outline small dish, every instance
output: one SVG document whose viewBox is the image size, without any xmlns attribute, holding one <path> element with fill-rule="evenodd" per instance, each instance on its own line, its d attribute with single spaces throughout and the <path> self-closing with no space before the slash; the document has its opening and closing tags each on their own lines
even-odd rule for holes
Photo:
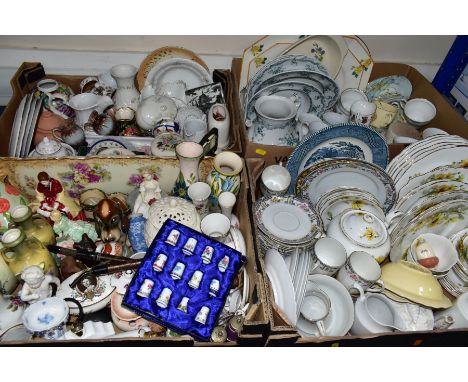
<svg viewBox="0 0 468 382">
<path fill-rule="evenodd" d="M 112 156 L 127 156 L 125 157 L 131 156 L 135 156 L 136 154 L 128 149 L 116 147 L 117 148 L 108 148 L 104 149 L 97 154 L 99 156 L 107 156 L 105 157 Z"/>
<path fill-rule="evenodd" d="M 437 111 L 436 107 L 429 101 L 427 99 L 419 98 L 409 100 L 404 107 L 404 114 L 408 122 L 413 125 L 418 127 L 427 125 L 430 121 L 431 122 L 436 115 Z"/>
<path fill-rule="evenodd" d="M 101 151 L 105 150 L 109 148 L 117 148 L 130 149 L 130 148 L 120 141 L 115 139 L 103 139 L 96 142 L 91 146 L 87 156 L 99 155 Z"/>
</svg>

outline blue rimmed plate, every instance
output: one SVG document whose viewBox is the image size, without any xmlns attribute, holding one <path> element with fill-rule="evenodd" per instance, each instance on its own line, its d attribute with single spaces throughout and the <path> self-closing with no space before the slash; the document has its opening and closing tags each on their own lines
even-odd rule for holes
<svg viewBox="0 0 468 382">
<path fill-rule="evenodd" d="M 347 123 L 331 126 L 311 135 L 298 145 L 289 158 L 287 164 L 287 168 L 291 175 L 291 183 L 289 189 L 289 193 L 294 193 L 296 182 L 299 174 L 317 161 L 334 158 L 350 158 L 364 160 L 375 164 L 384 169 L 385 169 L 388 163 L 388 147 L 383 137 L 378 133 L 372 129 L 364 125 Z"/>
</svg>

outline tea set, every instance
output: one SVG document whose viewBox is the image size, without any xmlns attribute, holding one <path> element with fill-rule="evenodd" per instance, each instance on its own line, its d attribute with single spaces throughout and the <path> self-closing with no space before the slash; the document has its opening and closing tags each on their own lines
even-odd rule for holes
<svg viewBox="0 0 468 382">
<path fill-rule="evenodd" d="M 165 47 L 150 54 L 151 60 L 145 60 L 139 68 L 129 64 L 119 64 L 100 74 L 82 79 L 77 94 L 68 86 L 53 79 L 45 79 L 38 82 L 35 90 L 23 98 L 14 120 L 9 146 L 9 156 L 17 157 L 34 156 L 54 156 L 47 153 L 43 154 L 37 147 L 45 137 L 61 145 L 64 156 L 91 155 L 90 148 L 96 144 L 107 145 L 109 139 L 119 139 L 126 150 L 145 155 L 158 155 L 162 151 L 170 152 L 174 156 L 174 144 L 166 146 L 163 142 L 174 142 L 180 139 L 200 143 L 209 133 L 218 132 L 218 153 L 231 145 L 230 119 L 221 84 L 212 82 L 212 77 L 205 63 L 197 56 L 182 48 Z M 137 88 L 135 78 L 150 75 L 145 86 Z M 107 151 L 105 156 L 128 156 L 128 151 Z M 151 149 L 155 145 L 160 145 L 160 150 Z M 172 133 L 172 139 L 167 139 L 168 133 Z M 69 146 L 73 147 L 75 151 L 71 152 Z"/>
<path fill-rule="evenodd" d="M 254 124 L 264 118 L 264 109 L 256 104 L 251 106 L 252 95 L 267 88 L 269 75 L 275 76 L 270 68 L 276 68 L 279 81 L 287 82 L 295 67 L 289 66 L 295 59 L 284 55 L 263 64 L 242 91 L 249 130 L 258 132 L 249 136 L 253 142 L 281 146 L 283 138 L 293 136 L 295 148 L 289 157 L 286 166 L 272 165 L 264 168 L 258 182 L 262 197 L 255 202 L 254 213 L 255 230 L 260 253 L 264 258 L 267 277 L 272 291 L 271 299 L 302 336 L 343 336 L 349 334 L 357 336 L 396 331 L 412 331 L 468 327 L 463 315 L 467 313 L 468 269 L 466 261 L 468 196 L 465 169 L 468 158 L 468 141 L 433 127 L 420 131 L 436 116 L 437 110 L 429 100 L 411 97 L 412 87 L 410 81 L 401 75 L 376 79 L 362 88 L 346 88 L 314 116 L 301 117 L 318 130 L 307 132 L 296 127 L 301 123 L 297 114 L 301 107 L 288 92 L 267 94 L 267 101 L 275 104 L 271 117 L 276 118 L 274 128 L 264 133 L 265 123 Z M 388 143 L 410 144 L 388 164 Z M 299 64 L 294 75 L 320 73 L 321 67 L 312 63 L 307 70 Z M 315 61 L 312 54 L 298 61 Z M 262 95 L 254 99 L 265 102 Z M 283 68 L 278 62 L 287 62 Z M 285 126 L 281 130 L 281 117 Z"/>
</svg>

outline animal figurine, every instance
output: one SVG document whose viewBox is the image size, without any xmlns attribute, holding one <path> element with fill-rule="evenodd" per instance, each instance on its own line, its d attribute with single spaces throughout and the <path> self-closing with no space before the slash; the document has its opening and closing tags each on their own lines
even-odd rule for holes
<svg viewBox="0 0 468 382">
<path fill-rule="evenodd" d="M 36 198 L 39 205 L 36 212 L 49 219 L 51 225 L 50 216 L 51 211 L 56 209 L 67 215 L 69 219 L 76 220 L 86 220 L 86 217 L 78 202 L 70 197 L 66 194 L 60 181 L 50 177 L 46 172 L 39 172 L 38 176 L 38 183 L 36 189 Z"/>
<path fill-rule="evenodd" d="M 57 210 L 53 210 L 50 214 L 50 218 L 53 222 L 53 230 L 59 237 L 66 236 L 75 242 L 81 241 L 83 234 L 87 234 L 89 238 L 93 240 L 97 240 L 98 235 L 93 224 L 83 221 L 78 221 L 71 220 L 66 216 Z"/>
<path fill-rule="evenodd" d="M 96 231 L 103 242 L 115 242 L 115 241 L 123 243 L 126 241 L 126 235 L 128 231 L 129 222 L 128 213 L 129 208 L 123 201 L 117 198 L 107 198 L 100 201 L 97 205 L 94 211 L 95 226 Z"/>
<path fill-rule="evenodd" d="M 51 284 L 55 284 L 58 288 L 60 284 L 60 280 L 56 277 L 49 274 L 45 275 L 43 269 L 37 265 L 32 265 L 24 268 L 21 274 L 21 278 L 24 282 L 24 284 L 19 295 L 22 301 L 27 302 L 31 304 L 49 297 L 52 295 L 52 289 Z"/>
</svg>

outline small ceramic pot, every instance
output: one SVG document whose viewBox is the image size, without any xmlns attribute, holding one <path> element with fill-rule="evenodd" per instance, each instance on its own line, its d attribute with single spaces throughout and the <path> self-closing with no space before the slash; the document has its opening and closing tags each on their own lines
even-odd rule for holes
<svg viewBox="0 0 468 382">
<path fill-rule="evenodd" d="M 198 212 L 201 216 L 207 213 L 207 205 L 209 197 L 211 193 L 211 188 L 207 183 L 203 182 L 195 182 L 189 186 L 187 191 L 188 195 L 194 204 Z"/>
<path fill-rule="evenodd" d="M 278 165 L 271 165 L 266 167 L 263 171 L 261 176 L 260 187 L 263 196 L 281 195 L 286 193 L 291 181 L 291 176 L 289 172 L 285 167 Z"/>
<path fill-rule="evenodd" d="M 344 90 L 341 94 L 338 102 L 336 105 L 336 111 L 344 115 L 349 116 L 351 112 L 351 107 L 354 102 L 359 101 L 368 101 L 366 94 L 358 89 L 350 88 Z"/>
<path fill-rule="evenodd" d="M 206 235 L 218 241 L 223 242 L 226 240 L 228 234 L 231 227 L 230 223 L 230 219 L 224 215 L 220 213 L 212 213 L 207 215 L 202 219 L 201 224 L 201 231 Z"/>
<path fill-rule="evenodd" d="M 330 276 L 334 276 L 345 263 L 347 258 L 347 252 L 341 243 L 334 239 L 325 237 L 326 238 L 321 238 L 315 243 L 313 252 L 311 254 L 312 263 L 308 274 L 322 274 Z"/>
<path fill-rule="evenodd" d="M 415 98 L 407 101 L 404 107 L 404 113 L 405 117 L 409 123 L 415 126 L 419 127 L 427 125 L 436 116 L 437 110 L 435 106 L 431 102 L 426 99 L 420 98 Z"/>
<path fill-rule="evenodd" d="M 24 196 L 14 187 L 7 182 L 7 183 L 0 181 L 0 233 L 3 233 L 7 231 L 12 223 L 10 215 L 12 209 L 17 206 L 21 205 L 25 206 L 29 204 L 28 199 Z"/>
<path fill-rule="evenodd" d="M 122 306 L 123 295 L 118 293 L 113 292 L 111 300 L 111 315 L 113 323 L 121 330 L 126 332 L 141 328 L 142 327 L 146 327 L 150 324 L 147 320 Z"/>
<path fill-rule="evenodd" d="M 376 110 L 372 118 L 371 122 L 371 126 L 378 129 L 382 129 L 388 127 L 392 122 L 398 112 L 398 108 L 393 105 L 386 103 L 382 101 L 373 101 L 376 106 Z"/>
<path fill-rule="evenodd" d="M 171 120 L 173 121 L 177 113 L 177 107 L 175 103 L 171 98 L 164 96 L 150 96 L 142 101 L 139 105 L 136 111 L 136 120 L 139 127 L 145 131 L 153 132 L 153 131 L 162 120 Z M 160 126 L 160 132 L 162 132 L 162 127 Z"/>
<path fill-rule="evenodd" d="M 372 120 L 373 115 L 376 110 L 376 105 L 373 103 L 365 101 L 357 101 L 352 104 L 350 111 L 350 115 L 349 120 L 352 123 L 365 124 L 363 125 L 369 126 Z"/>
<path fill-rule="evenodd" d="M 94 188 L 92 189 L 88 189 L 84 191 L 80 194 L 80 198 L 79 200 L 81 206 L 85 212 L 86 218 L 93 221 L 94 219 L 94 211 L 96 207 L 100 201 L 106 198 L 106 194 L 99 189 Z"/>
<path fill-rule="evenodd" d="M 82 146 L 86 146 L 85 132 L 81 127 L 75 124 L 71 120 L 71 123 L 67 123 L 59 128 L 55 128 L 51 131 L 54 138 L 61 142 L 69 145 L 76 149 Z"/>
<path fill-rule="evenodd" d="M 29 155 L 31 157 L 53 157 L 55 158 L 67 156 L 75 156 L 76 152 L 74 148 L 69 145 L 64 143 L 60 143 L 54 140 L 50 140 L 45 136 L 43 139 Z"/>
</svg>

